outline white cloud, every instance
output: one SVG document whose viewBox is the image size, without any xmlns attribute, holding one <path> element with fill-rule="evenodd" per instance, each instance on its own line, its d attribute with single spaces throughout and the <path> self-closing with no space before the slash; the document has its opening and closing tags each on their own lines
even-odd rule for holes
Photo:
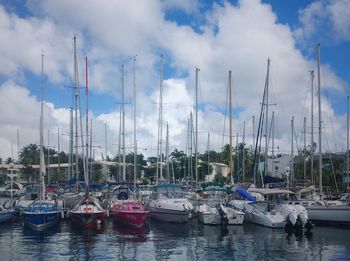
<svg viewBox="0 0 350 261">
<path fill-rule="evenodd" d="M 171 147 L 185 148 L 187 125 L 187 119 L 193 103 L 194 74 L 196 65 L 200 68 L 199 83 L 200 88 L 199 137 L 199 151 L 205 151 L 208 131 L 212 133 L 212 147 L 218 149 L 221 145 L 228 70 L 233 70 L 233 96 L 234 106 L 241 109 L 239 116 L 234 119 L 234 132 L 242 132 L 243 120 L 248 122 L 246 131 L 248 138 L 252 131 L 250 122 L 253 115 L 258 117 L 265 78 L 267 57 L 271 57 L 271 103 L 278 103 L 274 109 L 279 120 L 279 127 L 276 139 L 286 148 L 289 143 L 290 120 L 292 116 L 302 118 L 310 109 L 309 103 L 304 101 L 308 86 L 309 70 L 315 67 L 315 62 L 305 58 L 297 48 L 293 32 L 290 27 L 277 23 L 277 17 L 269 4 L 263 4 L 258 0 L 240 0 L 237 5 L 226 2 L 214 4 L 212 9 L 205 11 L 205 23 L 200 26 L 200 34 L 189 25 L 181 25 L 165 20 L 164 10 L 182 7 L 187 13 L 194 12 L 198 6 L 198 2 L 186 1 L 177 2 L 171 1 L 123 1 L 46 1 L 30 0 L 27 4 L 35 17 L 21 18 L 0 8 L 0 33 L 6 36 L 4 45 L 0 45 L 0 73 L 15 79 L 12 75 L 28 70 L 38 75 L 40 71 L 40 48 L 41 44 L 48 50 L 46 70 L 52 82 L 66 82 L 72 71 L 72 40 L 73 32 L 77 34 L 80 60 L 86 51 L 90 61 L 90 90 L 96 93 L 108 94 L 116 98 L 115 110 L 99 115 L 93 115 L 94 144 L 103 146 L 95 149 L 104 153 L 104 123 L 108 123 L 108 154 L 114 155 L 117 150 L 119 123 L 119 109 L 117 103 L 121 101 L 121 77 L 120 66 L 124 63 L 126 68 L 125 79 L 126 142 L 129 146 L 133 145 L 132 137 L 133 121 L 132 106 L 129 102 L 132 97 L 132 56 L 137 55 L 136 75 L 137 89 L 137 132 L 139 148 L 148 148 L 147 155 L 155 155 L 157 136 L 159 85 L 159 54 L 165 51 L 166 63 L 173 71 L 174 75 L 167 75 L 164 84 L 164 122 L 169 121 L 170 143 Z M 69 110 L 65 108 L 57 108 L 51 100 L 48 107 L 47 126 L 56 131 L 58 127 L 67 133 L 69 121 Z M 342 93 L 346 84 L 325 64 L 322 69 L 327 87 Z M 28 117 L 24 119 L 15 117 L 13 121 L 15 128 L 26 128 L 26 124 L 32 124 L 27 140 L 36 140 L 35 116 Z M 38 103 L 25 88 L 21 88 L 23 100 L 20 105 L 13 108 L 14 115 L 21 114 L 22 106 L 34 108 Z M 346 15 L 340 15 L 337 27 L 337 31 L 346 32 Z M 339 121 L 330 105 L 326 106 L 335 121 Z M 335 131 L 340 132 L 345 128 L 340 124 L 335 124 Z M 10 139 L 10 133 L 3 132 L 1 138 Z M 13 38 L 20 39 L 13 46 L 9 46 Z M 11 93 L 6 89 L 7 83 L 2 86 L 4 93 Z M 297 121 L 296 128 L 301 129 L 301 121 Z M 333 9 L 340 8 L 334 3 Z M 80 71 L 85 70 L 80 65 Z M 8 120 L 3 118 L 0 122 Z"/>
<path fill-rule="evenodd" d="M 48 20 L 44 20 L 32 17 L 26 19 L 18 17 L 16 14 L 10 14 L 0 5 L 0 23 L 1 39 L 0 46 L 0 74 L 16 78 L 23 73 L 23 71 L 28 70 L 38 75 L 41 73 L 41 62 L 40 58 L 42 51 L 45 56 L 45 70 L 49 76 L 50 80 L 56 83 L 62 81 L 63 77 L 62 73 L 66 71 L 69 59 L 69 50 L 71 50 L 71 37 L 72 33 L 68 30 L 63 30 Z"/>
<path fill-rule="evenodd" d="M 348 42 L 350 39 L 350 2 L 347 0 L 328 0 L 322 1 L 318 0 L 311 3 L 299 12 L 300 27 L 295 30 L 295 34 L 296 38 L 307 43 L 312 39 L 317 39 L 317 42 L 331 42 L 329 43 Z"/>
</svg>

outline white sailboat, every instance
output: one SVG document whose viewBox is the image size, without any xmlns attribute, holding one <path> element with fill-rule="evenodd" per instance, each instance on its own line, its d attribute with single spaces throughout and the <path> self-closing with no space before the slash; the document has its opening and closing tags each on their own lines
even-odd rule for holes
<svg viewBox="0 0 350 261">
<path fill-rule="evenodd" d="M 302 200 L 291 203 L 292 204 L 296 205 L 296 204 L 304 206 L 308 212 L 309 217 L 312 222 L 317 225 L 345 226 L 350 226 L 350 206 L 345 206 L 340 204 L 336 204 L 336 202 L 326 201 L 322 199 L 323 195 L 322 176 L 322 130 L 321 121 L 322 123 L 321 114 L 321 99 L 320 58 L 320 43 L 317 46 L 317 62 L 318 84 L 318 108 L 319 122 L 318 126 L 319 138 L 319 184 L 320 196 L 319 200 Z M 347 127 L 347 133 L 349 133 L 348 125 Z"/>
<path fill-rule="evenodd" d="M 209 186 L 202 190 L 200 194 L 205 197 L 200 204 L 197 209 L 197 215 L 200 222 L 204 224 L 214 224 L 235 225 L 239 225 L 243 224 L 245 213 L 241 210 L 232 205 L 231 206 L 226 203 L 229 201 L 227 195 L 233 191 L 217 186 Z M 233 178 L 232 137 L 232 76 L 231 71 L 229 71 L 228 80 L 229 106 L 229 118 L 230 138 L 229 142 L 230 146 L 230 165 L 231 182 L 233 183 L 234 179 Z"/>
<path fill-rule="evenodd" d="M 160 164 L 160 171 L 158 174 L 158 163 L 157 166 L 157 185 L 153 188 L 153 192 L 150 198 L 149 207 L 150 217 L 162 221 L 179 223 L 186 222 L 192 217 L 193 207 L 192 203 L 186 198 L 185 198 L 179 185 L 167 183 L 162 184 L 158 184 L 158 181 L 164 181 L 162 173 L 162 99 L 163 69 L 163 60 L 161 56 L 160 77 L 160 95 L 159 110 L 158 143 L 158 147 L 157 151 L 160 158 L 159 160 Z"/>
</svg>

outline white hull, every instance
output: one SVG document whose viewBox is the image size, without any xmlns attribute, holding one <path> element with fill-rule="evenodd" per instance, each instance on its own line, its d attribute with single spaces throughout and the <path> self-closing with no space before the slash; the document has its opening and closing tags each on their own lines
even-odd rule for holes
<svg viewBox="0 0 350 261">
<path fill-rule="evenodd" d="M 323 225 L 341 225 L 350 226 L 350 206 L 308 206 L 304 208 L 306 208 L 308 212 L 308 215 L 311 221 L 316 224 Z"/>
<path fill-rule="evenodd" d="M 214 207 L 208 207 L 208 205 L 204 204 L 199 207 L 197 211 L 197 216 L 199 221 L 204 224 L 213 225 L 219 225 L 224 223 L 224 221 L 221 216 L 218 210 Z M 226 212 L 227 218 L 227 225 L 239 225 L 243 224 L 245 214 L 241 211 L 236 210 L 230 207 L 224 207 Z"/>
<path fill-rule="evenodd" d="M 263 209 L 258 205 L 260 204 L 254 204 L 252 205 L 248 203 L 250 202 L 238 200 L 235 200 L 231 202 L 234 206 L 240 209 L 245 212 L 244 221 L 272 228 L 284 228 L 286 224 L 286 220 L 284 216 L 279 212 L 276 211 L 270 212 L 265 209 Z"/>
<path fill-rule="evenodd" d="M 256 224 L 261 225 L 266 227 L 275 228 L 284 228 L 286 224 L 286 222 L 283 216 L 279 214 L 271 215 L 271 213 L 266 213 L 263 215 L 262 215 L 258 213 L 246 213 L 245 216 L 245 221 Z"/>
<path fill-rule="evenodd" d="M 188 221 L 192 217 L 193 205 L 186 199 L 157 199 L 150 202 L 149 204 L 150 218 L 166 222 L 179 223 L 183 223 Z"/>
</svg>

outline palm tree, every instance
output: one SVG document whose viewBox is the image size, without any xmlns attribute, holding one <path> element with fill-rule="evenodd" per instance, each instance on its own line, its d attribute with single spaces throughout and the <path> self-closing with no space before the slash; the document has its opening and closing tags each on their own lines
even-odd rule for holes
<svg viewBox="0 0 350 261">
<path fill-rule="evenodd" d="M 22 148 L 21 148 L 19 156 L 19 162 L 25 166 L 27 167 L 32 165 L 35 164 L 39 164 L 39 149 L 37 145 L 35 144 L 30 144 L 26 146 Z"/>
</svg>

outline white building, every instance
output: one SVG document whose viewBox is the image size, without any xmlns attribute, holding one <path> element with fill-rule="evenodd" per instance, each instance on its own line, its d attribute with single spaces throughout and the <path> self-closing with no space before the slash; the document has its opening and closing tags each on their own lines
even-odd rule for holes
<svg viewBox="0 0 350 261">
<path fill-rule="evenodd" d="M 274 157 L 268 158 L 268 172 L 272 177 L 283 178 L 287 175 L 289 174 L 289 172 L 291 161 L 291 155 L 287 154 L 281 154 L 279 155 Z"/>
<path fill-rule="evenodd" d="M 213 163 L 209 163 L 212 169 L 210 174 L 205 177 L 206 180 L 204 181 L 209 182 L 214 181 L 216 176 L 220 177 L 224 177 L 226 178 L 228 177 L 230 173 L 229 166 L 225 164 L 221 163 L 211 162 Z"/>
</svg>

